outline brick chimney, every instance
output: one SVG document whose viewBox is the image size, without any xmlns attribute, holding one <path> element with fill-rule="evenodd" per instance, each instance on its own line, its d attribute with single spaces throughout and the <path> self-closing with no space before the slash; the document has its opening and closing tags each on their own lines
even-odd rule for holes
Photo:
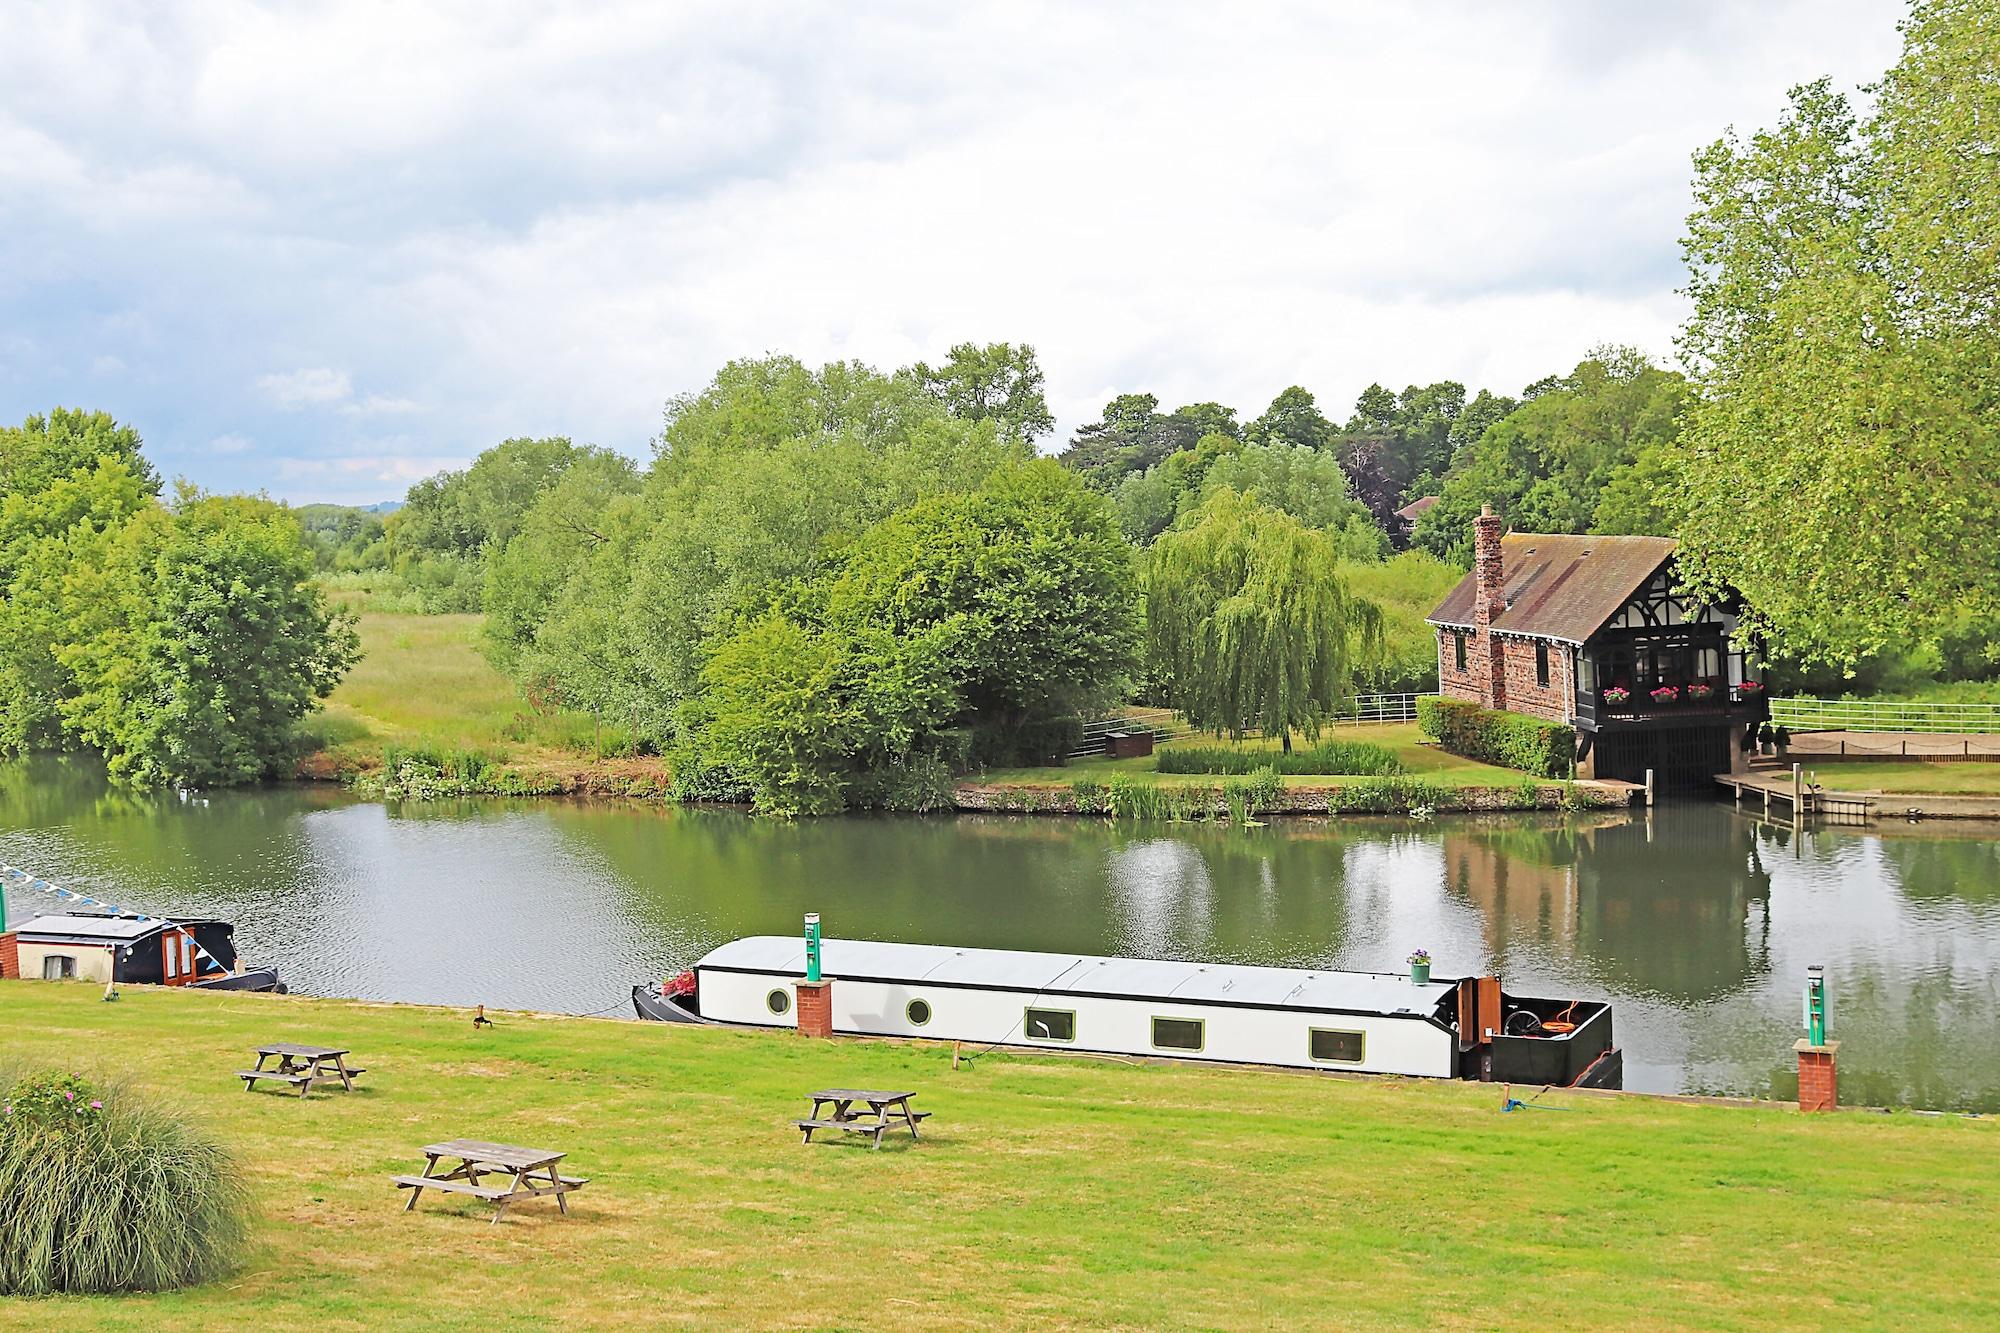
<svg viewBox="0 0 2000 1333">
<path fill-rule="evenodd" d="M 1499 639 L 1490 632 L 1490 626 L 1505 610 L 1502 552 L 1503 520 L 1494 514 L 1491 505 L 1483 505 L 1481 513 L 1474 523 L 1474 564 L 1475 584 L 1473 617 L 1476 639 L 1476 662 L 1469 663 L 1480 687 L 1482 703 L 1488 708 L 1504 710 L 1507 706 L 1504 656 Z"/>
</svg>

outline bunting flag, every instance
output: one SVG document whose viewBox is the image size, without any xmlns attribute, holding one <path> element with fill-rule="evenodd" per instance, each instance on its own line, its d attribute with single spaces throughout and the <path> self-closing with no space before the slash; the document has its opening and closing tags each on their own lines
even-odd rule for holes
<svg viewBox="0 0 2000 1333">
<path fill-rule="evenodd" d="M 113 915 L 143 921 L 154 921 L 171 928 L 181 928 L 178 923 L 166 917 L 136 912 L 59 886 L 45 879 L 13 866 L 0 864 L 0 876 L 26 887 L 49 893 L 61 900 L 82 907 L 100 909 Z M 197 954 L 225 973 L 230 969 L 202 946 L 191 930 L 185 933 Z"/>
</svg>

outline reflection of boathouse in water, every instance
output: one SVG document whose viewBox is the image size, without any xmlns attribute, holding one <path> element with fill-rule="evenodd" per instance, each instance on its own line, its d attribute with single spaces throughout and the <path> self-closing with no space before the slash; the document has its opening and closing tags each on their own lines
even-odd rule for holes
<svg viewBox="0 0 2000 1333">
<path fill-rule="evenodd" d="M 1481 909 L 1489 954 L 1502 966 L 1512 952 L 1525 948 L 1576 961 L 1598 985 L 1630 993 L 1651 993 L 1684 1002 L 1708 1002 L 1742 989 L 1768 969 L 1770 877 L 1763 860 L 1769 853 L 1751 822 L 1730 820 L 1718 831 L 1712 810 L 1659 807 L 1645 814 L 1578 826 L 1476 825 L 1450 830 L 1442 838 L 1447 890 Z"/>
</svg>

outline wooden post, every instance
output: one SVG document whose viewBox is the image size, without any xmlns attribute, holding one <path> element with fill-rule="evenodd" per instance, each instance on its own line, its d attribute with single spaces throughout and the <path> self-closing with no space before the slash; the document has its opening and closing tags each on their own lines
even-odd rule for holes
<svg viewBox="0 0 2000 1333">
<path fill-rule="evenodd" d="M 951 1068 L 955 1071 L 959 1069 L 962 1044 L 962 1040 L 954 1040 L 953 1047 Z"/>
<path fill-rule="evenodd" d="M 1792 792 L 1795 814 L 1803 813 L 1803 793 L 1802 764 L 1795 762 L 1792 767 L 1793 771 Z"/>
<path fill-rule="evenodd" d="M 1655 796 L 1655 777 L 1654 770 L 1650 767 L 1646 770 L 1645 781 L 1645 792 L 1646 803 L 1649 808 L 1654 804 Z"/>
</svg>

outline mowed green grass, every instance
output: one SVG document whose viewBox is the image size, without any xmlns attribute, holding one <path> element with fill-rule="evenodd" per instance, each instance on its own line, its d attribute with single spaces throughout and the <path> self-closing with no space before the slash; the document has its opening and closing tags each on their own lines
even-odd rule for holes
<svg viewBox="0 0 2000 1333">
<path fill-rule="evenodd" d="M 175 1099 L 238 1152 L 261 1212 L 248 1269 L 207 1288 L 150 1296 L 0 1302 L 0 1325 L 22 1328 L 763 1327 L 806 1328 L 1705 1328 L 1994 1327 L 2000 1320 L 2000 1267 L 1991 1258 L 1992 1219 L 2000 1213 L 2000 1126 L 1989 1120 L 1737 1108 L 1558 1092 L 1504 1115 L 1500 1087 L 992 1054 L 954 1072 L 947 1047 L 504 1014 L 482 1032 L 460 1011 L 129 988 L 111 1005 L 90 986 L 0 982 L 0 1048 L 8 1059 L 114 1072 Z M 459 1135 L 568 1150 L 567 1172 L 592 1178 L 567 1219 L 536 1201 L 491 1227 L 487 1205 L 431 1195 L 408 1214 L 388 1177 L 421 1166 L 420 1146 Z M 919 1145 L 802 1144 L 789 1123 L 822 1086 L 911 1088 L 933 1113 Z M 358 1093 L 245 1093 L 232 1075 L 257 1043 L 285 1039 L 346 1045 L 369 1070 Z"/>
<path fill-rule="evenodd" d="M 1466 759 L 1423 743 L 1415 722 L 1342 726 L 1322 733 L 1322 737 L 1347 741 L 1365 741 L 1386 746 L 1396 755 L 1410 775 L 1445 786 L 1472 787 L 1517 787 L 1528 775 L 1520 771 Z M 1103 780 L 1114 773 L 1168 784 L 1213 787 L 1225 778 L 1210 774 L 1159 774 L 1156 755 L 1129 759 L 1085 758 L 1061 767 L 1031 767 L 988 770 L 979 780 L 996 783 L 1067 784 L 1079 779 Z M 1285 775 L 1282 780 L 1287 787 L 1325 786 L 1330 779 L 1355 775 Z M 1268 738 L 1249 738 L 1235 744 L 1248 751 L 1279 750 L 1281 742 Z M 1179 743 L 1203 746 L 1228 744 L 1212 737 L 1195 737 Z M 1311 743 L 1295 736 L 1294 747 L 1305 748 Z"/>
<path fill-rule="evenodd" d="M 385 744 L 424 744 L 455 748 L 480 748 L 512 756 L 542 750 L 588 752 L 592 742 L 591 719 L 569 712 L 537 713 L 523 700 L 513 682 L 493 667 L 478 649 L 482 616 L 473 614 L 431 615 L 362 612 L 359 627 L 363 655 L 309 726 L 328 746 L 378 748 Z"/>
<path fill-rule="evenodd" d="M 1986 761 L 1915 763 L 1880 761 L 1815 762 L 1807 756 L 1796 756 L 1805 767 L 1808 780 L 1833 791 L 1926 794 L 2000 795 L 2000 762 Z"/>
</svg>

